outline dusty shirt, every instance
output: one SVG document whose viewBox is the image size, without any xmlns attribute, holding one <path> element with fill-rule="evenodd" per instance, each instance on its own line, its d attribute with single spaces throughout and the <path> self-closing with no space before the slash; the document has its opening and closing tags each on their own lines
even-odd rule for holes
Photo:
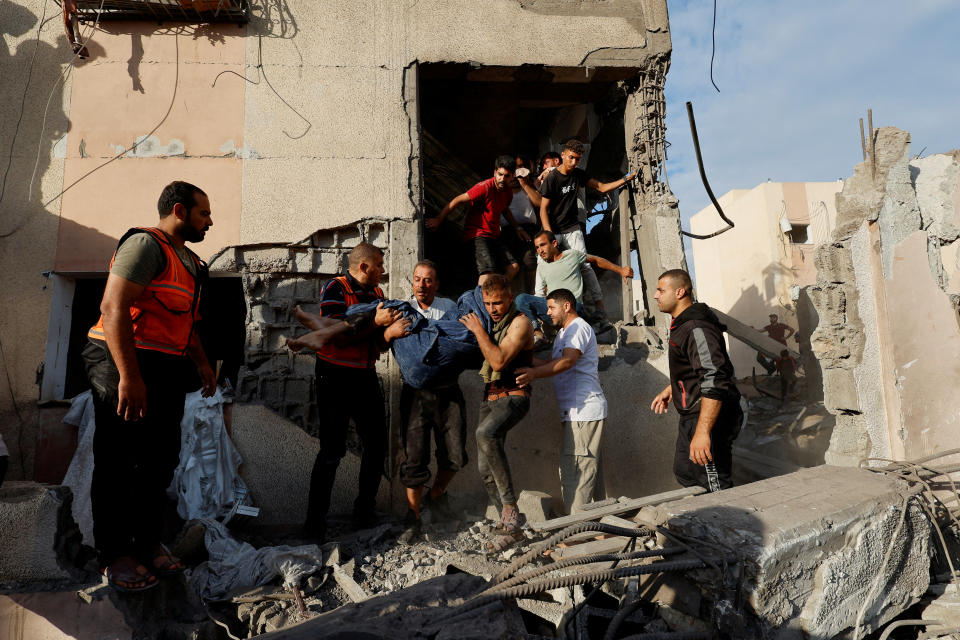
<svg viewBox="0 0 960 640">
<path fill-rule="evenodd" d="M 546 285 L 547 293 L 562 288 L 570 290 L 578 302 L 582 302 L 583 280 L 581 268 L 586 260 L 586 255 L 580 251 L 572 250 L 566 250 L 554 262 L 541 262 L 537 268 L 537 278 Z"/>
<path fill-rule="evenodd" d="M 148 233 L 144 232 L 135 234 L 122 243 L 117 251 L 110 272 L 132 282 L 144 286 L 148 285 L 163 269 L 165 260 L 163 251 L 156 240 Z M 196 264 L 185 247 L 173 247 L 181 261 L 192 275 L 196 277 Z"/>
<path fill-rule="evenodd" d="M 553 347 L 552 357 L 556 359 L 562 356 L 564 349 L 575 349 L 582 354 L 572 368 L 554 377 L 554 390 L 562 421 L 592 421 L 607 418 L 607 403 L 599 381 L 598 370 L 599 356 L 595 333 L 586 321 L 579 317 L 558 332 Z"/>
</svg>

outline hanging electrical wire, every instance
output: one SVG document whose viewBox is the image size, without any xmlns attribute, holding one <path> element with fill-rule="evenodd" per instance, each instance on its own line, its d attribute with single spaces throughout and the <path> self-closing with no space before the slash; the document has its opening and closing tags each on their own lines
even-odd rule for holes
<svg viewBox="0 0 960 640">
<path fill-rule="evenodd" d="M 715 47 L 716 22 L 717 12 L 717 0 L 714 0 L 713 5 L 712 43 L 710 66 L 710 76 L 711 82 L 718 93 L 721 92 L 720 91 L 714 80 L 714 69 L 713 71 L 716 45 Z"/>
<path fill-rule="evenodd" d="M 693 143 L 701 179 L 707 193 L 717 212 L 720 217 L 728 226 L 715 232 L 703 235 L 681 230 L 681 234 L 694 239 L 708 239 L 719 235 L 733 228 L 734 224 L 724 213 L 719 203 L 714 195 L 707 179 L 701 154 L 700 147 L 692 105 L 689 100 L 686 105 Z"/>
</svg>

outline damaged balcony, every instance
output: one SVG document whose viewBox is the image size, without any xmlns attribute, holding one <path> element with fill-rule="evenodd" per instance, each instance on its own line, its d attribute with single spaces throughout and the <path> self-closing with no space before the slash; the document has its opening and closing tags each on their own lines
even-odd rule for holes
<svg viewBox="0 0 960 640">
<path fill-rule="evenodd" d="M 229 23 L 246 24 L 249 19 L 249 0 L 74 0 L 77 15 L 80 20 L 91 23 L 98 21 L 117 20 L 200 23 Z"/>
</svg>

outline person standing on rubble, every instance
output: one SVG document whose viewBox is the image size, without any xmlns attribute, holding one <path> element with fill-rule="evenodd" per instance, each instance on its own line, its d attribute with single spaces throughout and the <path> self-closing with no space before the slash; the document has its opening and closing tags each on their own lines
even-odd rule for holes
<svg viewBox="0 0 960 640">
<path fill-rule="evenodd" d="M 526 518 L 520 513 L 505 450 L 506 434 L 521 421 L 530 409 L 531 388 L 516 383 L 517 368 L 532 366 L 533 360 L 533 328 L 530 322 L 517 310 L 509 282 L 503 275 L 495 274 L 486 280 L 481 288 L 485 308 L 493 322 L 492 335 L 488 334 L 478 316 L 472 313 L 463 316 L 459 320 L 475 335 L 484 358 L 480 373 L 485 382 L 484 397 L 479 410 L 479 422 L 476 433 L 478 449 L 478 468 L 491 501 L 501 513 L 495 535 L 486 546 L 486 552 L 499 552 L 523 538 L 522 527 Z"/>
<path fill-rule="evenodd" d="M 304 535 L 322 541 L 326 535 L 326 519 L 338 467 L 345 454 L 349 422 L 353 419 L 362 447 L 362 452 L 358 483 L 358 494 L 353 506 L 354 525 L 361 529 L 375 523 L 374 509 L 387 449 L 387 430 L 383 396 L 375 365 L 381 352 L 387 348 L 387 337 L 379 331 L 397 322 L 400 316 L 398 311 L 386 309 L 381 306 L 377 308 L 373 323 L 365 330 L 341 333 L 327 342 L 316 352 L 315 379 L 317 400 L 324 403 L 322 421 L 318 435 L 320 447 L 312 470 Z M 328 281 L 322 289 L 319 305 L 321 319 L 344 320 L 348 307 L 354 304 L 374 302 L 385 298 L 379 284 L 384 272 L 383 251 L 369 242 L 361 242 L 350 251 L 348 273 Z"/>
<path fill-rule="evenodd" d="M 513 194 L 510 185 L 516 170 L 516 161 L 513 156 L 502 155 L 496 158 L 493 177 L 476 184 L 467 191 L 451 200 L 436 217 L 426 220 L 425 225 L 428 230 L 435 231 L 451 211 L 460 205 L 467 204 L 468 208 L 464 222 L 463 238 L 474 258 L 476 270 L 479 275 L 478 284 L 482 286 L 487 278 L 495 274 L 505 274 L 508 280 L 512 280 L 519 271 L 519 263 L 500 238 L 501 234 L 500 219 L 502 215 L 513 226 L 519 239 L 528 244 L 531 239 L 518 224 L 510 210 Z M 532 198 L 540 198 L 531 185 L 527 175 L 518 181 L 522 189 Z"/>
<path fill-rule="evenodd" d="M 94 465 L 91 494 L 94 533 L 102 571 L 111 586 L 122 591 L 140 591 L 157 585 L 157 576 L 179 572 L 185 567 L 161 542 L 167 488 L 179 459 L 181 418 L 192 366 L 198 372 L 204 397 L 211 397 L 215 390 L 215 377 L 196 332 L 201 286 L 207 275 L 206 264 L 184 244 L 202 241 L 212 222 L 209 199 L 205 192 L 190 183 L 175 181 L 164 187 L 158 200 L 159 222 L 156 227 L 131 229 L 123 235 L 111 261 L 98 322 L 88 331 L 88 343 L 82 353 L 92 390 L 96 427 L 93 445 Z"/>
<path fill-rule="evenodd" d="M 672 269 L 659 276 L 655 297 L 660 311 L 672 316 L 669 343 L 670 384 L 654 398 L 650 408 L 657 414 L 666 414 L 671 400 L 680 415 L 679 428 L 674 461 L 674 474 L 682 486 L 701 486 L 712 492 L 732 487 L 732 444 L 739 432 L 743 417 L 739 402 L 740 394 L 734 382 L 734 369 L 726 350 L 723 335 L 725 328 L 706 304 L 694 302 L 692 283 L 686 270 Z"/>
<path fill-rule="evenodd" d="M 404 522 L 404 529 L 397 542 L 408 545 L 419 536 L 421 528 L 421 505 L 429 508 L 434 521 L 456 519 L 456 515 L 451 509 L 446 489 L 458 471 L 466 466 L 468 459 L 466 448 L 466 406 L 464 397 L 456 378 L 430 388 L 416 389 L 404 383 L 401 393 L 401 417 L 404 459 L 399 468 L 400 479 L 406 488 L 408 512 Z M 413 274 L 413 295 L 410 302 L 423 316 L 436 320 L 457 318 L 458 306 L 453 300 L 436 296 L 439 285 L 437 265 L 428 259 L 416 263 Z M 431 475 L 429 468 L 432 431 L 436 448 L 437 473 L 434 481 L 424 495 L 424 489 Z"/>
<path fill-rule="evenodd" d="M 560 469 L 562 498 L 568 514 L 573 513 L 596 498 L 602 499 L 603 487 L 600 452 L 604 421 L 607 415 L 607 403 L 600 384 L 598 373 L 599 355 L 596 336 L 591 326 L 577 315 L 577 299 L 567 288 L 550 291 L 547 297 L 547 313 L 559 331 L 553 344 L 552 357 L 549 361 L 534 359 L 534 367 L 517 369 L 516 383 L 527 386 L 536 378 L 553 377 L 556 400 L 562 423 L 563 438 Z"/>
</svg>

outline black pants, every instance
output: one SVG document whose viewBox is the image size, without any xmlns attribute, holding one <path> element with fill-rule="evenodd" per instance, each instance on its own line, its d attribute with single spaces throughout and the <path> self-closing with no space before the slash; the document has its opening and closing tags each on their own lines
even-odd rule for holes
<svg viewBox="0 0 960 640">
<path fill-rule="evenodd" d="M 319 434 L 320 448 L 312 472 L 305 530 L 311 533 L 322 533 L 338 466 L 345 453 L 349 422 L 352 417 L 362 445 L 362 453 L 358 484 L 358 495 L 353 506 L 356 513 L 370 513 L 374 507 L 387 449 L 387 432 L 383 396 L 376 372 L 372 369 L 360 369 L 333 365 L 317 358 L 316 369 L 316 393 L 321 412 L 321 422 Z"/>
<path fill-rule="evenodd" d="M 9 457 L 7 456 L 0 456 L 0 486 L 2 486 L 6 473 L 8 467 L 8 463 Z"/>
<path fill-rule="evenodd" d="M 431 432 L 436 443 L 437 470 L 456 472 L 465 467 L 469 459 L 465 448 L 466 436 L 466 414 L 465 399 L 459 386 L 455 385 L 437 389 L 415 389 L 405 384 L 401 392 L 402 437 L 404 452 L 404 459 L 400 466 L 400 480 L 406 487 L 413 488 L 424 486 L 432 476 L 429 469 L 431 444 Z"/>
<path fill-rule="evenodd" d="M 94 466 L 91 491 L 94 536 L 102 564 L 107 565 L 118 557 L 130 555 L 145 562 L 161 539 L 164 512 L 169 502 L 166 492 L 179 459 L 181 422 L 186 391 L 184 381 L 192 371 L 189 358 L 141 349 L 134 350 L 147 393 L 147 409 L 145 417 L 135 421 L 128 421 L 117 415 L 119 373 L 104 343 L 91 340 L 82 352 L 89 381 L 92 387 L 96 427 L 93 444 Z"/>
<path fill-rule="evenodd" d="M 674 460 L 674 473 L 677 480 L 683 487 L 700 486 L 710 491 L 732 488 L 732 445 L 740 430 L 743 415 L 738 400 L 724 400 L 719 416 L 711 432 L 711 454 L 713 458 L 712 467 L 698 465 L 690 459 L 690 443 L 695 431 L 699 417 L 699 413 L 681 416 Z"/>
</svg>

